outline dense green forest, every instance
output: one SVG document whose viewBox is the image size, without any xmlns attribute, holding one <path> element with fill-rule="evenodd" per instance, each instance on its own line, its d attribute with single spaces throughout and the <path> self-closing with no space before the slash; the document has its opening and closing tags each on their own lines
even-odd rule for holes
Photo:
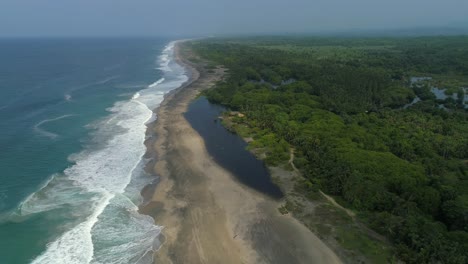
<svg viewBox="0 0 468 264">
<path fill-rule="evenodd" d="M 267 37 L 236 39 L 214 39 L 190 42 L 191 47 L 199 55 L 229 69 L 227 77 L 214 88 L 205 93 L 210 101 L 222 104 L 245 114 L 245 118 L 238 120 L 253 133 L 255 143 L 269 149 L 266 162 L 276 166 L 288 159 L 289 147 L 294 147 L 296 154 L 295 163 L 305 178 L 301 188 L 305 192 L 315 192 L 319 189 L 340 199 L 342 204 L 359 212 L 359 217 L 371 228 L 389 238 L 395 246 L 398 258 L 408 263 L 468 263 L 468 114 L 462 99 L 437 100 L 431 92 L 428 84 L 411 86 L 410 79 L 415 76 L 429 76 L 433 78 L 432 84 L 458 92 L 460 99 L 464 94 L 462 87 L 468 87 L 468 36 L 454 37 L 380 38 L 333 38 Z M 408 105 L 417 95 L 422 100 L 412 105 Z"/>
</svg>

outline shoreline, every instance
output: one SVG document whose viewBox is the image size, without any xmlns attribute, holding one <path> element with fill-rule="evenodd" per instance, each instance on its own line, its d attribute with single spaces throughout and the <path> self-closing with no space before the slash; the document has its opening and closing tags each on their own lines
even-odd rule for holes
<svg viewBox="0 0 468 264">
<path fill-rule="evenodd" d="M 304 226 L 291 216 L 279 214 L 278 208 L 281 203 L 240 183 L 233 175 L 216 163 L 206 150 L 204 140 L 191 126 L 184 116 L 189 104 L 202 90 L 207 89 L 223 78 L 225 70 L 220 67 L 211 72 L 206 71 L 202 63 L 193 64 L 187 59 L 194 54 L 180 46 L 182 42 L 175 42 L 175 60 L 189 72 L 189 79 L 185 84 L 167 94 L 156 112 L 158 119 L 148 126 L 148 133 L 154 136 L 147 142 L 148 150 L 147 154 L 155 157 L 153 162 L 148 163 L 146 168 L 159 176 L 159 184 L 141 190 L 146 202 L 140 208 L 141 213 L 152 216 L 157 224 L 163 226 L 160 242 L 164 243 L 154 255 L 155 263 L 338 263 L 342 262 L 326 245 Z"/>
</svg>

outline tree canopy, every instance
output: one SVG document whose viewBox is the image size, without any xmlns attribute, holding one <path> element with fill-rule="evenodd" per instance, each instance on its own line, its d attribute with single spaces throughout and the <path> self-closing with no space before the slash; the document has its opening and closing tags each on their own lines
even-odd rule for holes
<svg viewBox="0 0 468 264">
<path fill-rule="evenodd" d="M 468 66 L 468 37 L 380 38 L 263 38 L 217 39 L 191 42 L 191 46 L 198 54 L 229 69 L 229 76 L 214 88 L 205 93 L 209 100 L 243 112 L 246 116 L 241 122 L 252 129 L 256 142 L 270 147 L 268 162 L 274 164 L 288 158 L 288 146 L 295 147 L 297 155 L 297 165 L 306 179 L 305 188 L 319 187 L 327 193 L 338 196 L 360 213 L 361 218 L 373 229 L 391 239 L 397 248 L 399 258 L 408 263 L 468 263 L 468 115 L 462 102 L 437 101 L 427 87 L 412 87 L 410 81 L 412 76 L 431 76 L 443 85 L 448 80 L 460 86 L 467 84 Z M 406 107 L 417 96 L 421 101 Z"/>
</svg>

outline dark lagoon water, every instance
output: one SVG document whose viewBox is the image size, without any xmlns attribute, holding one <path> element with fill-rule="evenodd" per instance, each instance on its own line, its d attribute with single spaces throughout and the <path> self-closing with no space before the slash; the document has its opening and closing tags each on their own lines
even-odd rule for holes
<svg viewBox="0 0 468 264">
<path fill-rule="evenodd" d="M 252 153 L 246 150 L 247 144 L 242 138 L 224 128 L 218 118 L 226 109 L 219 105 L 212 104 L 204 97 L 200 97 L 191 103 L 185 116 L 194 129 L 203 137 L 209 154 L 223 167 L 234 174 L 239 181 L 250 187 L 274 198 L 281 198 L 283 195 L 278 186 L 272 183 L 270 175 L 262 160 L 257 159 Z"/>
</svg>

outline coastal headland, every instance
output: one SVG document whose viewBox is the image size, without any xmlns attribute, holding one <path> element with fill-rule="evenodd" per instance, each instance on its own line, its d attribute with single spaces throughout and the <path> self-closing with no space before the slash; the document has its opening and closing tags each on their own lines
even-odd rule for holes
<svg viewBox="0 0 468 264">
<path fill-rule="evenodd" d="M 176 60 L 189 71 L 190 80 L 180 88 L 168 95 L 157 111 L 157 120 L 151 128 L 156 136 L 150 147 L 157 158 L 151 169 L 161 178 L 154 191 L 147 190 L 143 192 L 148 202 L 141 208 L 141 212 L 153 216 L 157 224 L 163 226 L 161 245 L 154 255 L 155 263 L 342 263 L 336 254 L 302 224 L 289 215 L 282 215 L 278 210 L 280 202 L 242 184 L 228 171 L 215 162 L 206 149 L 204 140 L 191 126 L 184 116 L 190 103 L 202 91 L 211 87 L 225 75 L 225 69 L 221 67 L 208 70 L 205 63 L 198 58 L 194 61 L 195 56 L 183 42 L 177 42 L 175 49 Z"/>
</svg>

